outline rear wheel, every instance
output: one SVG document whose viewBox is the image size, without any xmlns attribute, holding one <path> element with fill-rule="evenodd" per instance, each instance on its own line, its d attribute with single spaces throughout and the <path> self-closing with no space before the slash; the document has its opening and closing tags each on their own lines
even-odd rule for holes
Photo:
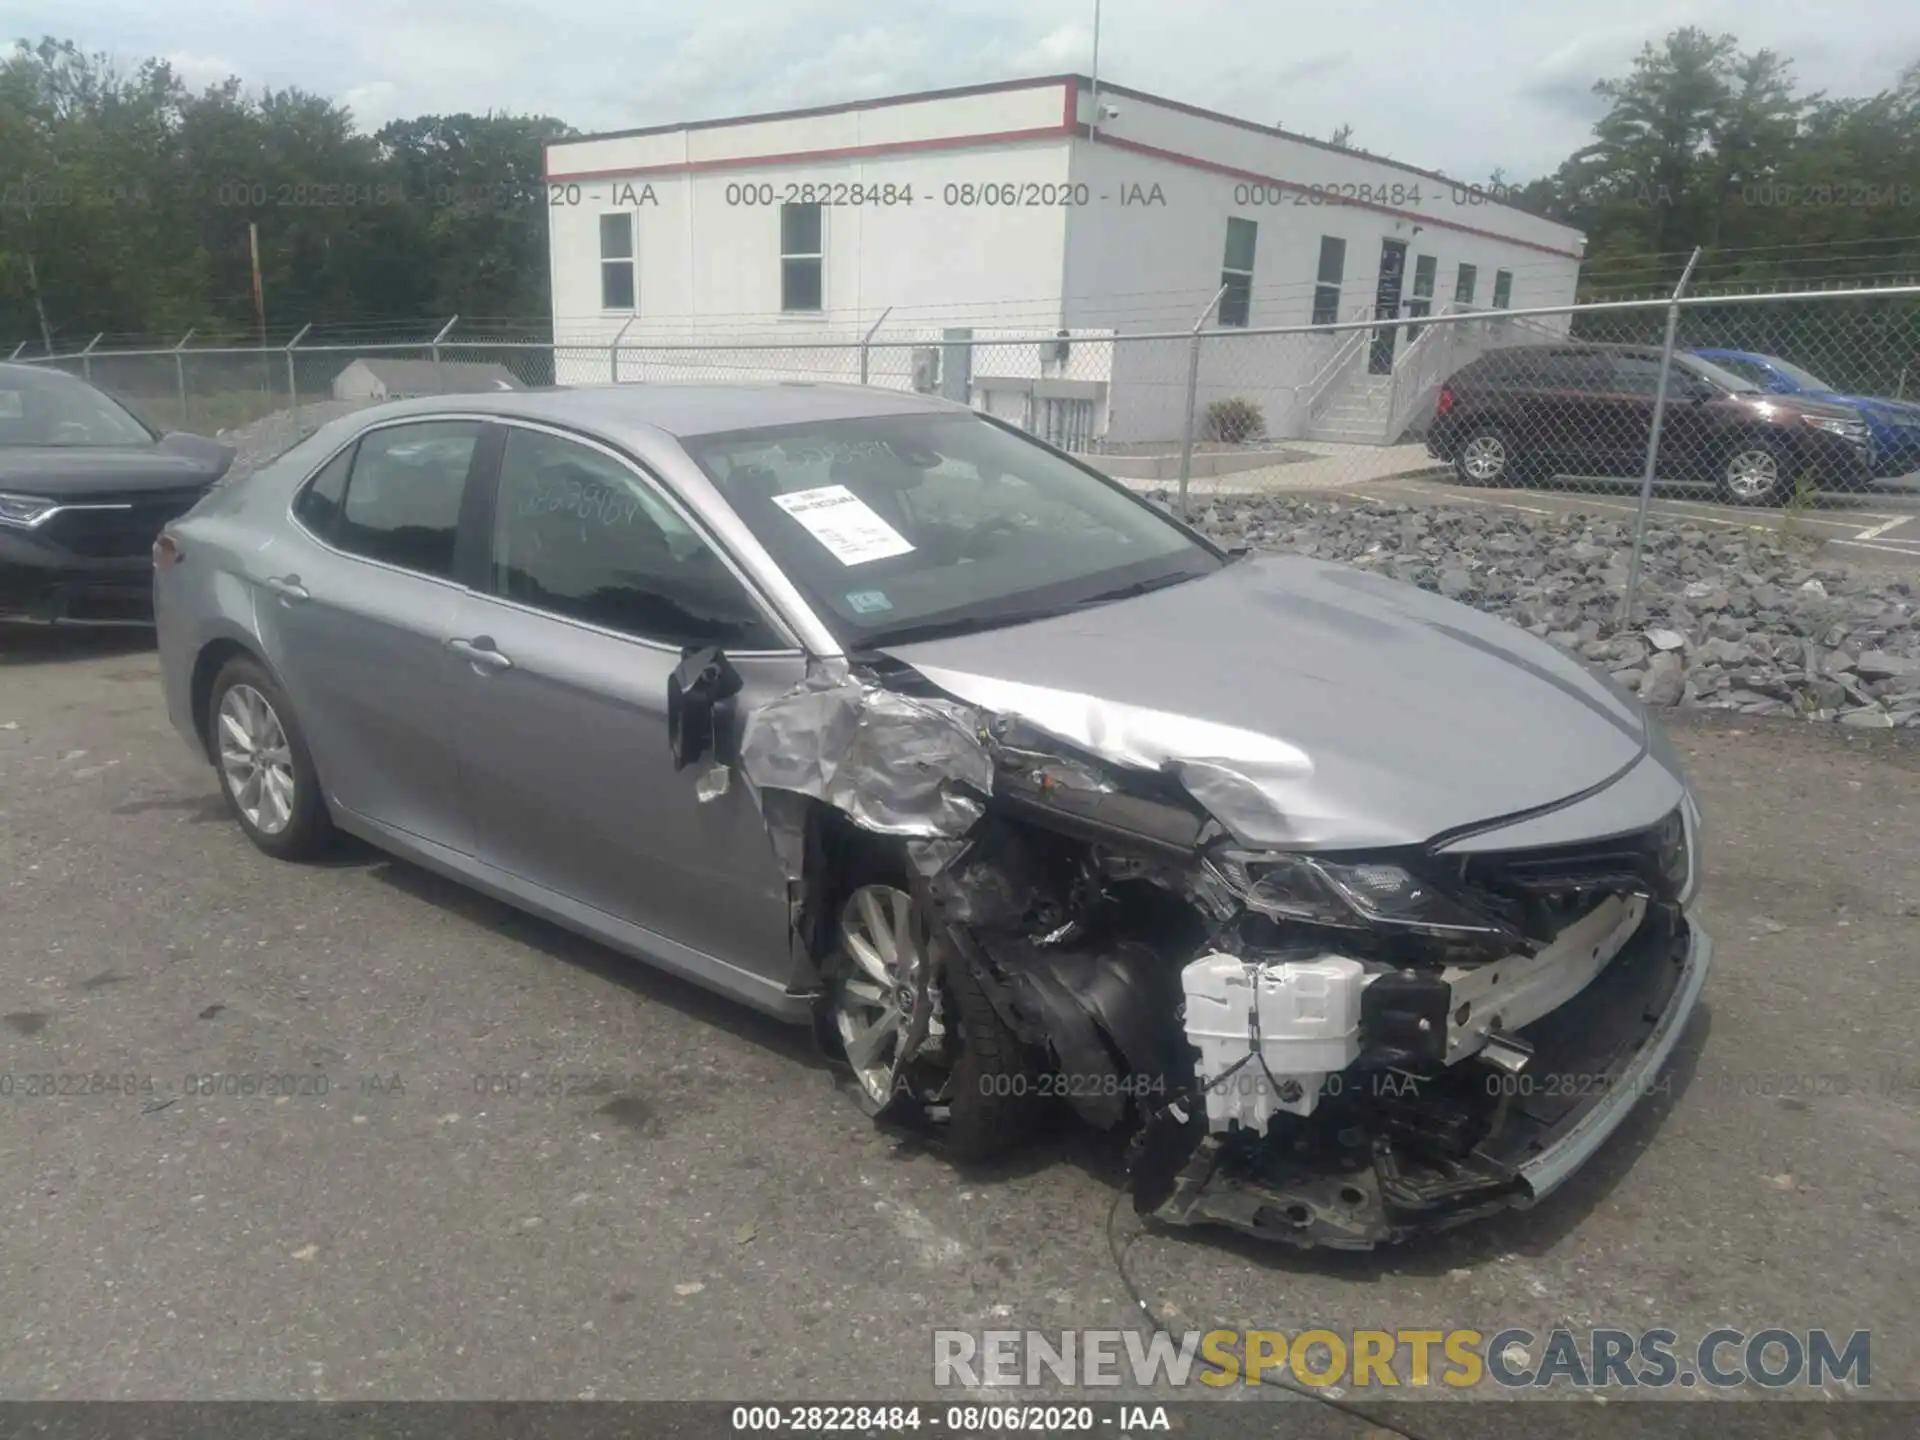
<svg viewBox="0 0 1920 1440">
<path fill-rule="evenodd" d="M 323 850 L 333 832 L 311 757 L 286 697 L 264 667 L 250 657 L 238 656 L 221 668 L 210 693 L 208 711 L 208 747 L 229 809 L 253 845 L 277 859 L 307 859 Z"/>
<path fill-rule="evenodd" d="M 830 965 L 822 1028 L 850 1070 L 856 1100 L 868 1115 L 924 1116 L 938 1124 L 948 1152 L 963 1160 L 982 1159 L 1011 1147 L 1025 1134 L 1036 1097 L 1025 1050 L 997 1014 L 963 959 L 942 945 L 943 982 L 935 987 L 927 1035 L 897 1081 L 894 1072 L 911 1023 L 919 974 L 934 961 L 938 936 L 909 891 L 890 882 L 860 885 L 846 899 L 839 918 L 836 953 Z"/>
<path fill-rule="evenodd" d="M 1471 432 L 1461 443 L 1456 453 L 1455 464 L 1456 473 L 1463 482 L 1474 485 L 1494 487 L 1516 483 L 1523 466 L 1506 431 L 1495 426 L 1485 426 Z"/>
</svg>

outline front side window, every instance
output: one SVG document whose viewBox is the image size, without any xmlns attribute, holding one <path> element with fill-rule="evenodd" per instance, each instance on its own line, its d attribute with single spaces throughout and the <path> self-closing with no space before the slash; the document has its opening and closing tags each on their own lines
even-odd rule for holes
<svg viewBox="0 0 1920 1440">
<path fill-rule="evenodd" d="M 1343 238 L 1327 236 L 1321 240 L 1313 304 L 1312 324 L 1334 324 L 1339 318 L 1341 284 L 1343 279 L 1346 244 Z"/>
<path fill-rule="evenodd" d="M 1218 307 L 1218 318 L 1220 326 L 1245 327 L 1250 323 L 1251 294 L 1257 235 L 1256 222 L 1232 216 L 1227 223 L 1221 281 L 1224 288 Z"/>
<path fill-rule="evenodd" d="M 935 631 L 987 628 L 1111 597 L 1116 590 L 1173 583 L 1219 568 L 1220 557 L 1143 502 L 1027 438 L 974 415 L 918 414 L 837 420 L 688 438 L 682 442 L 783 571 L 845 644 L 901 643 Z"/>
<path fill-rule="evenodd" d="M 1660 389 L 1661 362 L 1657 357 L 1630 355 L 1614 355 L 1612 365 L 1612 377 L 1615 387 L 1627 393 L 1649 397 L 1657 395 Z M 1674 393 L 1674 380 L 1685 381 L 1685 371 L 1675 365 L 1669 379 L 1669 395 Z"/>
<path fill-rule="evenodd" d="M 633 216 L 630 211 L 602 215 L 599 220 L 601 280 L 601 306 L 603 310 L 632 310 L 636 308 L 637 291 Z"/>
<path fill-rule="evenodd" d="M 790 203 L 781 206 L 781 309 L 788 312 L 817 312 L 823 309 L 823 231 L 822 206 L 817 203 Z"/>
<path fill-rule="evenodd" d="M 356 446 L 332 543 L 350 553 L 439 578 L 453 578 L 458 519 L 468 473 L 482 425 L 476 421 L 432 421 L 381 428 L 367 433 Z"/>
<path fill-rule="evenodd" d="M 745 650 L 780 648 L 781 643 L 740 581 L 705 540 L 631 467 L 603 451 L 543 431 L 511 428 L 502 456 L 491 553 L 492 592 L 506 599 L 631 636 L 677 646 L 714 644 Z"/>
</svg>

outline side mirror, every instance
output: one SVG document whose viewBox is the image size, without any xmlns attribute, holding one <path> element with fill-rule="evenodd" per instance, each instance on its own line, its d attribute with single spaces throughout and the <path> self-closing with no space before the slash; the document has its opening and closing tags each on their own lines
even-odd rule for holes
<svg viewBox="0 0 1920 1440">
<path fill-rule="evenodd" d="M 737 695 L 741 687 L 741 678 L 717 647 L 690 648 L 668 679 L 667 713 L 668 737 L 675 770 L 682 770 L 711 754 L 714 763 L 732 766 L 738 759 Z"/>
</svg>

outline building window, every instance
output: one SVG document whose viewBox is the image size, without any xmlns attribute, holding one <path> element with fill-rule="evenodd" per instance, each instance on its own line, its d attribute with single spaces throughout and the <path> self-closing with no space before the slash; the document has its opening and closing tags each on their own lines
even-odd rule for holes
<svg viewBox="0 0 1920 1440">
<path fill-rule="evenodd" d="M 603 310 L 632 310 L 636 308 L 635 252 L 632 213 L 601 214 L 599 221 L 601 277 L 601 305 Z"/>
<path fill-rule="evenodd" d="M 1458 266 L 1454 299 L 1457 304 L 1470 306 L 1474 301 L 1477 278 L 1477 266 L 1463 263 Z"/>
<path fill-rule="evenodd" d="M 781 206 L 781 309 L 787 312 L 817 312 L 823 309 L 822 258 L 822 206 L 818 203 L 789 203 Z"/>
<path fill-rule="evenodd" d="M 1437 256 L 1416 256 L 1411 295 L 1407 304 L 1407 314 L 1416 319 L 1430 315 L 1437 278 Z M 1406 337 L 1409 345 L 1417 338 L 1423 327 L 1410 324 L 1406 329 Z"/>
<path fill-rule="evenodd" d="M 1340 289 L 1343 278 L 1346 240 L 1335 237 L 1323 237 L 1321 241 L 1316 284 L 1314 293 L 1312 324 L 1331 324 L 1338 321 L 1340 307 Z"/>
<path fill-rule="evenodd" d="M 1511 272 L 1504 270 L 1497 270 L 1493 290 L 1492 307 L 1503 309 L 1510 307 L 1513 276 Z"/>
<path fill-rule="evenodd" d="M 1249 323 L 1257 228 L 1255 221 L 1230 216 L 1227 224 L 1221 283 L 1225 287 L 1219 302 L 1218 321 L 1221 326 L 1246 327 Z"/>
</svg>

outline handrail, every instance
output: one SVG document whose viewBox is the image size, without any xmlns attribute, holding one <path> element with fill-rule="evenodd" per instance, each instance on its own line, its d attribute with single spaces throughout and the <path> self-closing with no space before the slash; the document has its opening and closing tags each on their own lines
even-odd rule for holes
<svg viewBox="0 0 1920 1440">
<path fill-rule="evenodd" d="M 1342 378 L 1344 370 L 1369 341 L 1371 332 L 1366 330 L 1354 330 L 1347 333 L 1325 366 L 1300 389 L 1306 392 L 1305 412 L 1309 422 L 1317 418 L 1321 404 L 1336 381 Z M 1356 313 L 1365 307 L 1355 306 L 1350 313 Z"/>
</svg>

